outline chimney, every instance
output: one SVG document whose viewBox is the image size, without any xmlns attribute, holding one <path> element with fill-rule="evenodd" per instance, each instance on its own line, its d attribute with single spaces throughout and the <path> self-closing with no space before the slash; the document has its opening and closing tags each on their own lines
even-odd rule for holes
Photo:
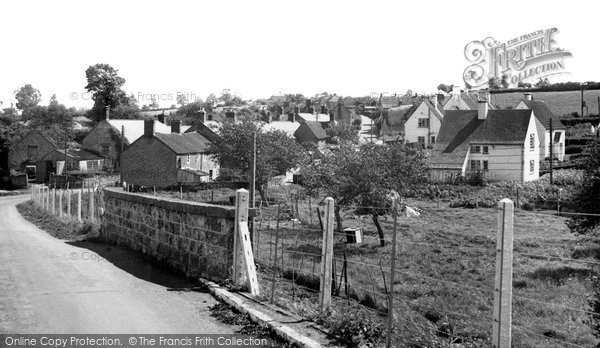
<svg viewBox="0 0 600 348">
<path fill-rule="evenodd" d="M 199 118 L 202 123 L 205 123 L 206 121 L 206 113 L 204 109 L 200 110 L 198 114 L 199 114 Z"/>
<path fill-rule="evenodd" d="M 488 112 L 488 104 L 486 99 L 480 99 L 478 102 L 478 119 L 483 120 L 485 120 L 487 116 Z"/>
<path fill-rule="evenodd" d="M 107 106 L 105 108 L 105 120 L 108 120 L 106 121 L 110 120 L 110 108 L 111 107 Z"/>
<path fill-rule="evenodd" d="M 337 109 L 337 115 L 338 119 L 342 120 L 342 104 L 341 97 L 339 101 L 338 100 Z"/>
<path fill-rule="evenodd" d="M 334 113 L 333 111 L 329 113 L 329 119 L 330 127 L 334 126 L 335 122 L 335 118 Z"/>
<path fill-rule="evenodd" d="M 525 93 L 524 95 L 526 100 L 531 101 L 532 99 L 532 94 L 530 93 Z"/>
<path fill-rule="evenodd" d="M 435 108 L 437 109 L 438 105 L 438 101 L 437 96 L 436 94 L 433 94 L 430 99 L 430 100 L 434 107 Z"/>
<path fill-rule="evenodd" d="M 321 114 L 325 114 L 327 113 L 326 108 L 326 106 L 325 105 L 321 105 L 321 109 L 320 112 Z"/>
<path fill-rule="evenodd" d="M 177 133 L 177 134 L 181 133 L 180 128 L 180 120 L 175 120 L 171 121 L 171 133 Z"/>
<path fill-rule="evenodd" d="M 166 124 L 166 118 L 163 110 L 163 113 L 158 115 L 158 121 L 164 124 Z"/>
<path fill-rule="evenodd" d="M 154 120 L 144 120 L 144 137 L 153 137 L 154 135 Z"/>
</svg>

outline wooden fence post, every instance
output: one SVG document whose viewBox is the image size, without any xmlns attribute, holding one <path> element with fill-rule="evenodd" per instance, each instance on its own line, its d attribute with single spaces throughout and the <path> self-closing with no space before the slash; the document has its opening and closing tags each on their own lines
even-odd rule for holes
<svg viewBox="0 0 600 348">
<path fill-rule="evenodd" d="M 63 196 L 64 190 L 62 189 L 60 189 L 58 194 L 59 198 L 58 214 L 60 218 L 61 217 L 63 216 Z"/>
<path fill-rule="evenodd" d="M 77 202 L 77 214 L 78 222 L 82 223 L 82 201 L 83 185 L 82 188 L 78 190 L 77 191 L 77 197 L 78 195 Z"/>
<path fill-rule="evenodd" d="M 504 198 L 500 201 L 498 207 L 498 219 L 496 265 L 496 270 L 494 294 L 493 321 L 492 344 L 494 348 L 511 348 L 511 342 L 512 299 L 513 255 L 513 233 L 514 211 L 514 203 L 509 199 Z"/>
<path fill-rule="evenodd" d="M 393 212 L 392 210 L 393 218 L 393 230 L 392 245 L 391 266 L 389 291 L 388 296 L 388 314 L 387 339 L 386 348 L 392 348 L 392 333 L 394 318 L 393 310 L 394 296 L 395 269 L 396 259 L 397 237 L 398 204 L 398 198 L 394 197 L 393 200 Z"/>
<path fill-rule="evenodd" d="M 67 209 L 66 214 L 67 218 L 70 218 L 71 216 L 71 207 L 72 195 L 72 191 L 71 189 L 67 189 L 66 191 L 67 195 Z"/>
<path fill-rule="evenodd" d="M 36 186 L 34 183 L 31 188 L 31 190 L 30 195 L 31 195 L 30 199 L 35 202 L 35 197 L 36 199 L 35 192 Z"/>
<path fill-rule="evenodd" d="M 56 188 L 53 188 L 52 191 L 51 209 L 51 213 L 54 215 L 55 214 L 56 198 Z"/>
<path fill-rule="evenodd" d="M 234 241 L 233 268 L 234 266 L 233 275 L 233 283 L 238 286 L 242 286 L 246 284 L 247 278 L 244 271 L 245 267 L 242 255 L 242 245 L 239 237 L 240 229 L 240 223 L 248 221 L 248 190 L 238 190 L 236 193 L 235 210 Z"/>
<path fill-rule="evenodd" d="M 50 207 L 49 208 L 50 196 L 50 189 L 49 187 L 45 187 L 45 195 L 44 199 L 45 199 L 44 205 L 44 209 L 47 211 L 48 211 Z"/>
<path fill-rule="evenodd" d="M 319 300 L 320 310 L 323 311 L 329 307 L 331 303 L 331 287 L 332 267 L 333 251 L 334 209 L 334 202 L 333 198 L 329 197 L 324 200 L 324 222 L 322 247 L 321 272 Z"/>
<path fill-rule="evenodd" d="M 89 199 L 89 208 L 88 210 L 89 218 L 93 223 L 94 219 L 94 189 L 90 187 L 88 187 Z"/>
</svg>

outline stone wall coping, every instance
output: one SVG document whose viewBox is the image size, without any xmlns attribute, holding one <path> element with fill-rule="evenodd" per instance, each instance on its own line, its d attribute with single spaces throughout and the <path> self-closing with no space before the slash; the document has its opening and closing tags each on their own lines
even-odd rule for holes
<svg viewBox="0 0 600 348">
<path fill-rule="evenodd" d="M 120 188 L 110 188 L 108 187 L 104 189 L 106 196 L 127 201 L 154 206 L 161 208 L 187 213 L 203 215 L 212 217 L 227 218 L 235 219 L 235 207 L 188 201 L 184 201 L 176 198 L 171 198 L 145 195 L 143 194 L 127 192 Z"/>
</svg>

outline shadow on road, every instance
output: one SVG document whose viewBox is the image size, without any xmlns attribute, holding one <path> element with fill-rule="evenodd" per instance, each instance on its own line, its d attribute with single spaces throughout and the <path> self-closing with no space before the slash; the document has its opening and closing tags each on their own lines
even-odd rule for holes
<svg viewBox="0 0 600 348">
<path fill-rule="evenodd" d="M 166 287 L 168 291 L 194 291 L 207 292 L 207 290 L 201 287 L 200 283 L 189 280 L 183 275 L 177 273 L 163 264 L 156 261 L 149 256 L 120 246 L 113 245 L 92 241 L 74 241 L 66 243 L 74 246 L 87 249 L 126 272 L 140 279 Z"/>
</svg>

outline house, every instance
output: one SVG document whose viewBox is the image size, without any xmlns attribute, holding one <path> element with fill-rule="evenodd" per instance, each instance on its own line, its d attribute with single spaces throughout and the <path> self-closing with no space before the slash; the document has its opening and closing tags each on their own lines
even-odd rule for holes
<svg viewBox="0 0 600 348">
<path fill-rule="evenodd" d="M 550 151 L 551 149 L 553 158 L 563 161 L 565 154 L 566 128 L 543 101 L 539 101 L 533 100 L 531 93 L 525 93 L 525 99 L 520 101 L 514 109 L 527 109 L 532 110 L 535 117 L 536 125 L 538 133 L 538 138 L 540 150 L 540 161 L 544 161 L 545 159 L 550 157 Z M 550 123 L 552 123 L 552 134 L 550 134 Z"/>
<path fill-rule="evenodd" d="M 403 105 L 380 112 L 382 114 L 373 120 L 379 137 L 383 142 L 398 141 L 404 141 L 404 124 L 417 107 L 417 105 Z"/>
<path fill-rule="evenodd" d="M 130 120 L 110 119 L 108 111 L 104 119 L 100 121 L 82 141 L 83 148 L 88 151 L 97 154 L 105 159 L 104 165 L 108 168 L 119 169 L 121 154 L 128 146 L 134 142 L 144 134 L 144 120 Z M 159 118 L 165 122 L 157 122 L 154 130 L 158 133 L 163 133 L 167 134 L 171 132 L 171 128 L 165 124 L 166 120 L 161 113 Z M 181 126 L 181 130 L 185 132 L 190 126 Z"/>
<path fill-rule="evenodd" d="M 37 182 L 41 183 L 47 181 L 50 171 L 52 170 L 51 165 L 46 163 L 43 159 L 51 152 L 57 149 L 56 145 L 52 141 L 39 131 L 33 130 L 28 133 L 15 144 L 11 148 L 8 155 L 8 163 L 9 169 L 21 172 L 26 172 L 31 176 L 35 176 Z"/>
<path fill-rule="evenodd" d="M 411 108 L 403 117 L 404 139 L 404 143 L 418 143 L 423 148 L 432 148 L 436 142 L 438 135 L 444 116 L 444 110 L 440 103 L 438 103 L 438 99 L 435 95 L 428 100 L 422 100 L 415 108 Z"/>
<path fill-rule="evenodd" d="M 66 162 L 66 170 L 67 174 L 75 174 L 96 173 L 101 172 L 104 167 L 104 159 L 98 156 L 81 149 L 75 149 L 71 148 L 66 150 L 64 149 L 56 149 L 52 151 L 43 158 L 48 174 L 52 170 L 52 174 L 63 175 L 65 171 L 65 160 Z"/>
<path fill-rule="evenodd" d="M 539 154 L 538 129 L 536 125 L 536 118 L 531 110 L 526 109 L 518 110 L 489 110 L 487 100 L 481 100 L 478 105 L 478 110 L 450 110 L 446 111 L 429 164 L 432 176 L 440 178 L 452 175 L 459 175 L 463 176 L 470 172 L 479 172 L 489 179 L 524 182 L 539 179 Z"/>
<path fill-rule="evenodd" d="M 179 133 L 179 121 L 172 122 L 172 133 L 167 134 L 155 132 L 156 121 L 152 120 L 144 120 L 144 133 L 122 153 L 121 181 L 133 185 L 151 187 L 170 187 L 182 185 L 191 185 L 212 180 L 218 176 L 218 164 L 211 159 L 206 153 L 211 143 L 207 138 L 197 132 Z"/>
<path fill-rule="evenodd" d="M 462 91 L 458 89 L 453 89 L 452 93 L 448 96 L 442 101 L 443 109 L 446 110 L 478 110 L 478 97 Z M 490 98 L 487 94 L 481 98 L 488 100 L 488 108 L 492 110 L 496 108 L 489 102 Z"/>
<path fill-rule="evenodd" d="M 308 121 L 309 122 L 302 122 L 294 133 L 294 136 L 298 142 L 302 143 L 306 143 L 308 142 L 318 144 L 323 144 L 328 137 L 328 136 L 321 123 Z"/>
</svg>

